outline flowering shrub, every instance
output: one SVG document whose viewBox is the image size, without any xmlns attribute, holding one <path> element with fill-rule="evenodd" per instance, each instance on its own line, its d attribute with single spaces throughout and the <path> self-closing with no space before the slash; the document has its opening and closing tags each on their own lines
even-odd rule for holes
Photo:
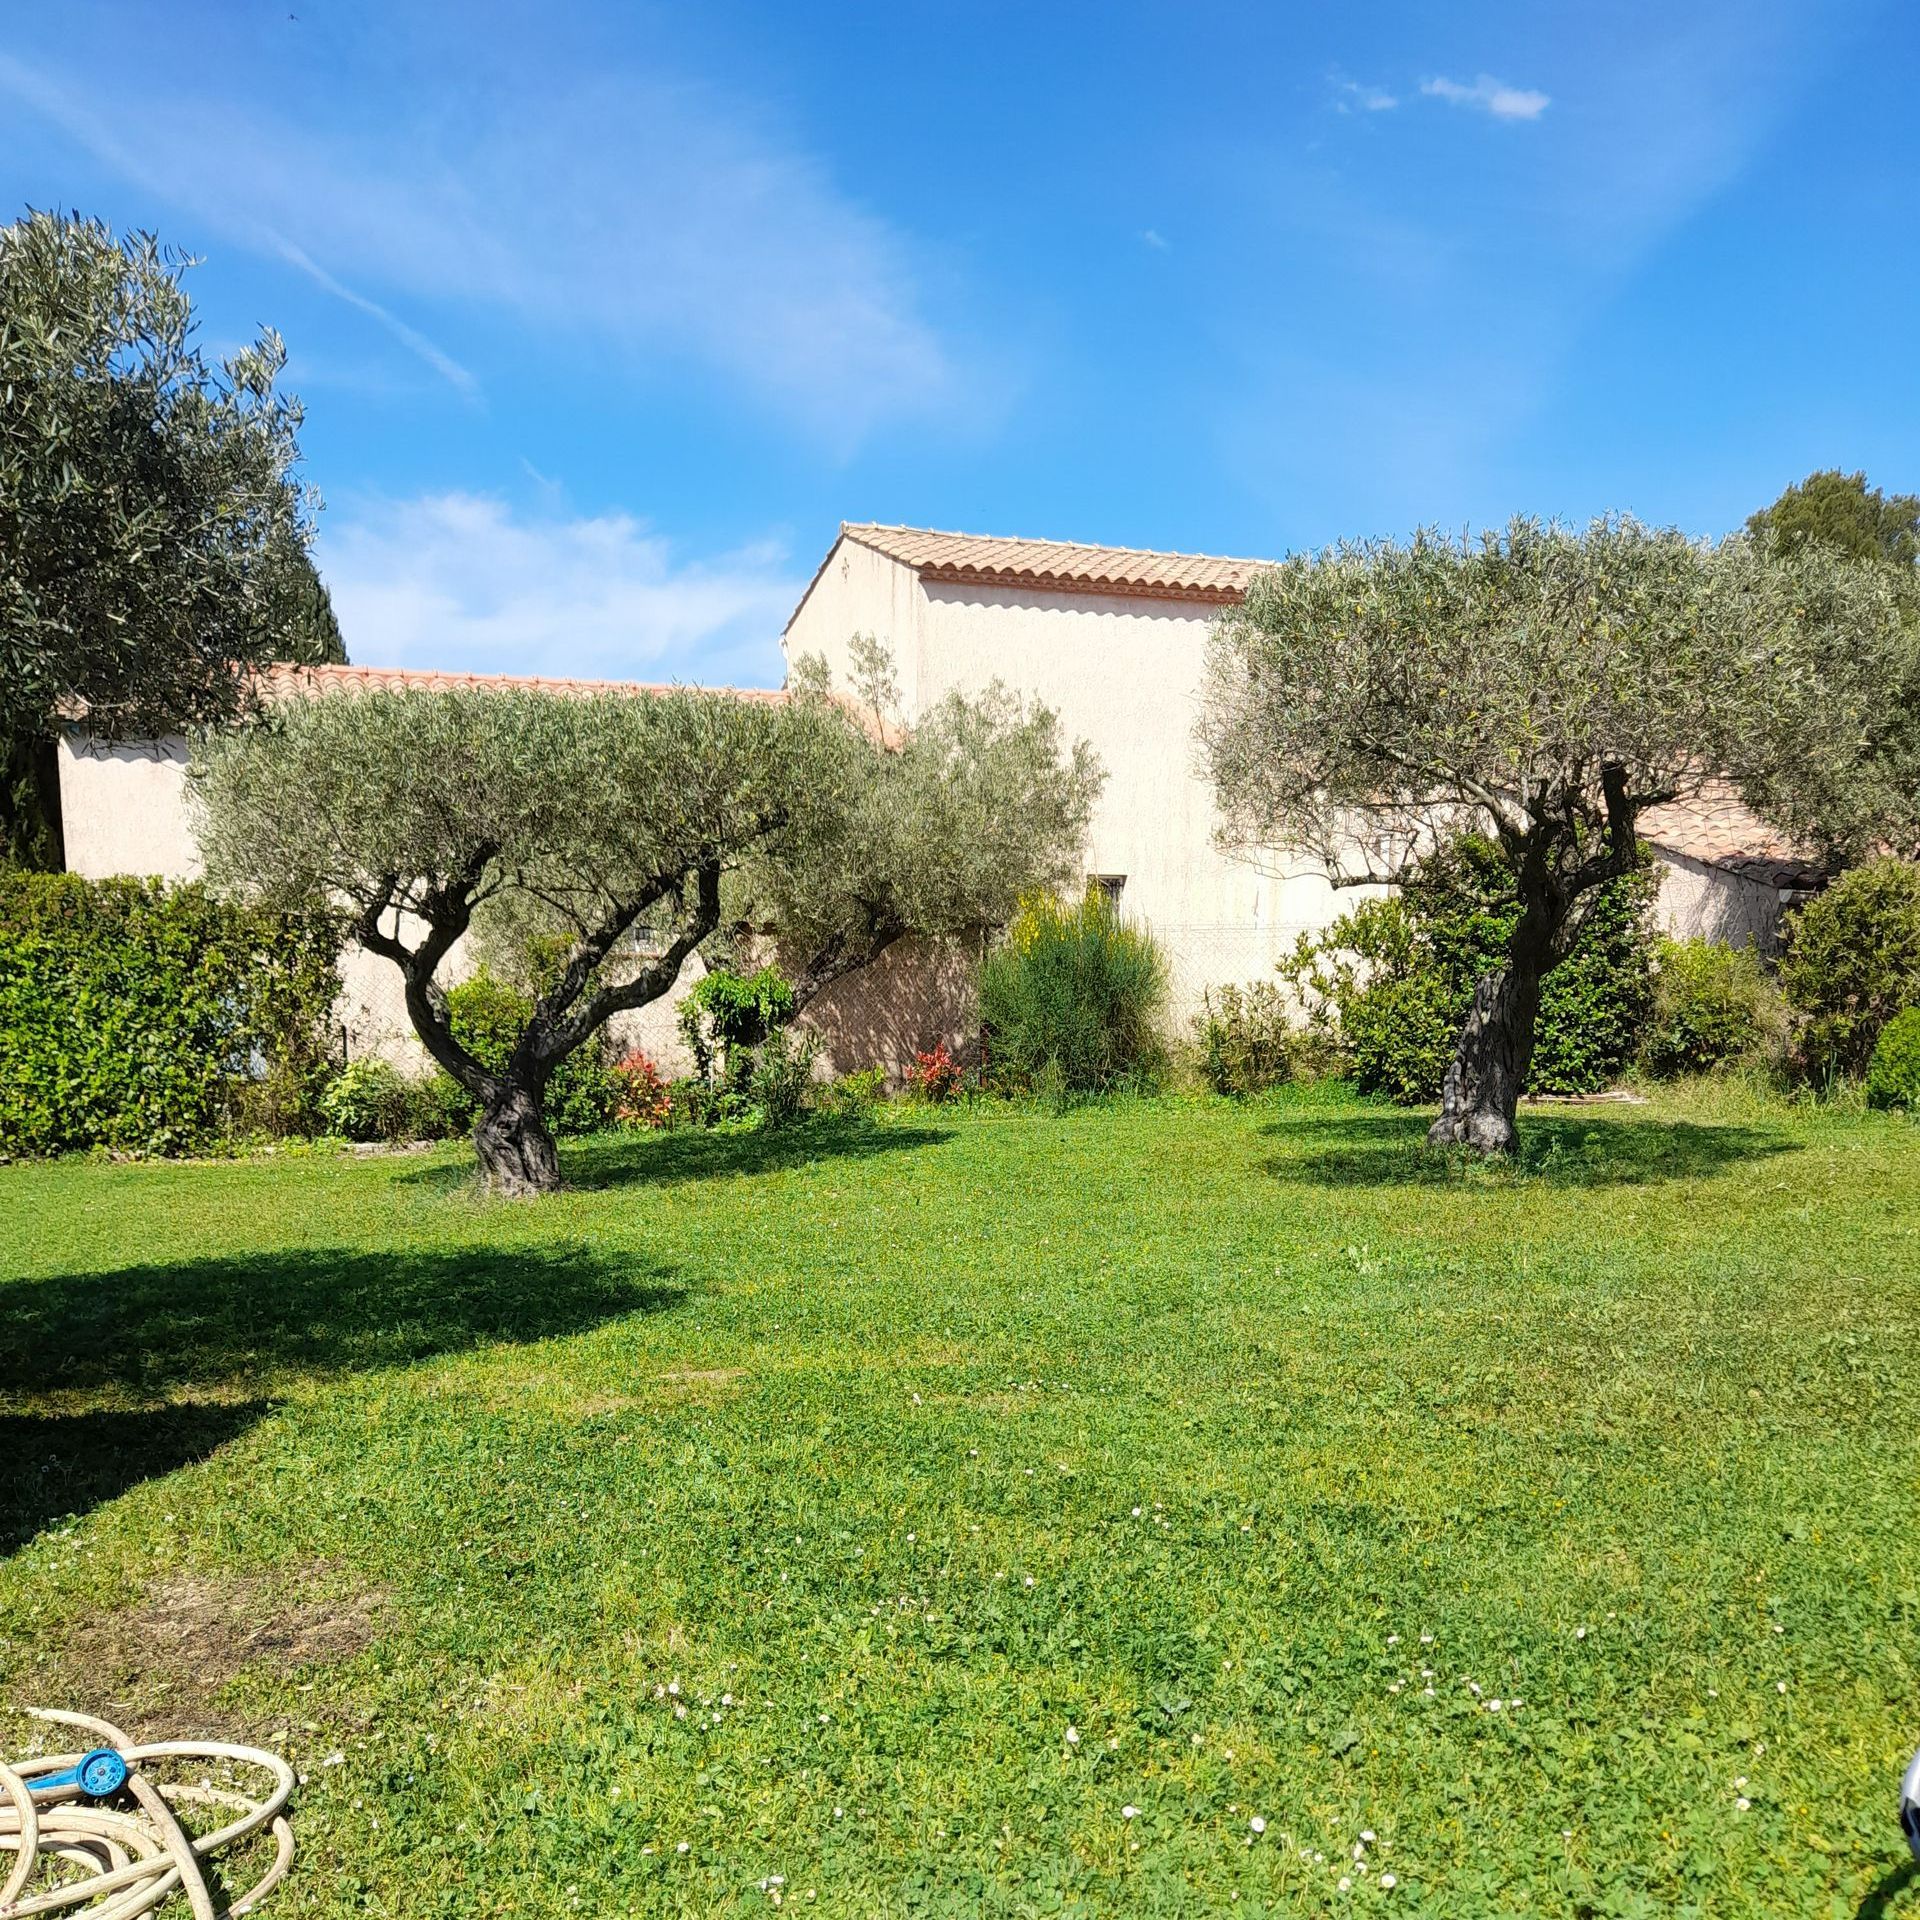
<svg viewBox="0 0 1920 1920">
<path fill-rule="evenodd" d="M 656 1129 L 667 1125 L 670 1116 L 671 1100 L 667 1083 L 656 1065 L 644 1051 L 636 1048 L 623 1055 L 610 1069 L 615 1089 L 615 1118 L 622 1126 L 640 1129 Z"/>
<path fill-rule="evenodd" d="M 931 1051 L 915 1051 L 913 1065 L 906 1076 L 913 1092 L 930 1103 L 939 1104 L 953 1097 L 960 1089 L 962 1076 L 959 1064 L 953 1059 L 945 1042 L 940 1040 Z"/>
</svg>

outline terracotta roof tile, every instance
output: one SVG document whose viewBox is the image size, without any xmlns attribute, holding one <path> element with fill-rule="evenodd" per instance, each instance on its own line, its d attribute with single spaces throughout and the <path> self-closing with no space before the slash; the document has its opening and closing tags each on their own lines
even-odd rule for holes
<svg viewBox="0 0 1920 1920">
<path fill-rule="evenodd" d="M 1270 561 L 1119 548 L 1037 539 L 987 536 L 871 524 L 842 523 L 841 535 L 912 567 L 924 577 L 966 584 L 1029 586 L 1055 591 L 1172 598 L 1211 604 L 1231 604 L 1242 598 L 1248 584 Z"/>
<path fill-rule="evenodd" d="M 368 667 L 367 665 L 277 666 L 264 680 L 268 696 L 413 690 L 430 691 L 456 689 L 491 690 L 522 689 L 580 696 L 599 694 L 660 694 L 681 689 L 665 684 L 611 680 L 452 672 L 423 669 Z M 782 690 L 754 688 L 697 688 L 689 690 L 725 693 L 749 702 L 780 703 L 787 697 Z"/>
<path fill-rule="evenodd" d="M 1641 838 L 1663 850 L 1778 887 L 1794 887 L 1816 884 L 1822 870 L 1811 854 L 1774 829 L 1747 807 L 1730 781 L 1708 781 L 1697 793 L 1647 810 L 1637 823 Z"/>
</svg>

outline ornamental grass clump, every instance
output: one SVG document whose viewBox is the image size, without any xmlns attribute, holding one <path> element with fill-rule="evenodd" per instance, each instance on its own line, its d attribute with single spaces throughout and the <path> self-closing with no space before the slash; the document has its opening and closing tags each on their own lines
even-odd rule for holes
<svg viewBox="0 0 1920 1920">
<path fill-rule="evenodd" d="M 1006 1091 L 1082 1094 L 1152 1084 L 1166 1060 L 1160 1021 L 1167 997 L 1168 973 L 1164 955 L 1145 928 L 1120 918 L 1102 892 L 1094 888 L 1076 905 L 1043 894 L 1024 899 L 1004 943 L 988 955 L 981 974 L 980 1005 L 993 1083 Z"/>
</svg>

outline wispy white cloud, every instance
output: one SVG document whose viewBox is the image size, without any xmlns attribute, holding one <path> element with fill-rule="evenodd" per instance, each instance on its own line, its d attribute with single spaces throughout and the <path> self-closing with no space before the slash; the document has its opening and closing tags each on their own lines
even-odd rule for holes
<svg viewBox="0 0 1920 1920">
<path fill-rule="evenodd" d="M 1336 78 L 1334 104 L 1336 111 L 1344 113 L 1375 113 L 1392 111 L 1400 105 L 1399 97 L 1387 89 L 1342 78 Z"/>
<path fill-rule="evenodd" d="M 1141 242 L 1151 249 L 1165 252 L 1170 246 L 1169 241 L 1153 227 L 1143 229 L 1140 235 Z"/>
<path fill-rule="evenodd" d="M 1421 81 L 1421 94 L 1458 106 L 1484 112 L 1496 119 L 1526 121 L 1537 120 L 1551 103 L 1550 96 L 1539 90 L 1515 87 L 1482 73 L 1470 85 L 1442 76 L 1430 77 Z"/>
<path fill-rule="evenodd" d="M 365 664 L 615 678 L 777 684 L 781 670 L 778 636 L 805 582 L 782 544 L 768 539 L 706 561 L 682 558 L 671 541 L 624 512 L 580 517 L 521 515 L 495 497 L 453 492 L 397 501 L 373 499 L 337 506 L 324 521 L 317 555 L 352 659 Z"/>
<path fill-rule="evenodd" d="M 994 409 L 996 376 L 965 358 L 926 313 L 929 266 L 906 235 L 844 194 L 823 165 L 747 100 L 661 73 L 428 74 L 420 113 L 393 120 L 304 121 L 217 94 L 205 78 L 159 89 L 124 72 L 74 79 L 0 53 L 0 92 L 56 126 L 106 166 L 255 252 L 280 259 L 376 322 L 463 393 L 475 376 L 413 317 L 426 309 L 483 319 L 491 312 L 541 329 L 543 347 L 590 354 L 600 379 L 671 381 L 675 365 L 706 367 L 847 451 L 876 426 L 909 418 L 975 419 Z"/>
<path fill-rule="evenodd" d="M 467 397 L 476 396 L 479 384 L 468 370 L 419 331 L 376 302 L 339 281 L 294 244 L 275 234 L 272 238 L 275 251 L 327 293 L 373 318 L 402 344 Z"/>
</svg>

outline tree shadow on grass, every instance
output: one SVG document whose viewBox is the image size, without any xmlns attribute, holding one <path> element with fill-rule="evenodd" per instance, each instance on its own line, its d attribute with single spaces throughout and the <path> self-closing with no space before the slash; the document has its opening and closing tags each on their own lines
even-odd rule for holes
<svg viewBox="0 0 1920 1920">
<path fill-rule="evenodd" d="M 1897 1896 L 1920 1880 L 1920 1864 L 1910 1861 L 1895 1867 L 1872 1888 L 1857 1911 L 1856 1920 L 1885 1920 L 1893 1910 L 1891 1904 Z"/>
<path fill-rule="evenodd" d="M 1482 1161 L 1462 1150 L 1429 1148 L 1425 1141 L 1430 1112 L 1288 1117 L 1261 1130 L 1290 1149 L 1262 1160 L 1262 1172 L 1289 1184 L 1324 1186 L 1432 1186 L 1544 1184 L 1559 1187 L 1602 1187 L 1699 1178 L 1799 1150 L 1799 1143 L 1772 1129 L 1522 1111 L 1518 1151 L 1503 1160 Z"/>
<path fill-rule="evenodd" d="M 686 1298 L 671 1269 L 576 1249 L 549 1250 L 482 1246 L 436 1251 L 308 1249 L 164 1262 L 115 1271 L 9 1283 L 0 1289 L 0 1408 L 17 1396 L 67 1402 L 74 1393 L 102 1393 L 104 1403 L 256 1389 L 277 1380 L 394 1367 L 488 1343 L 533 1341 L 573 1334 L 628 1314 L 669 1310 Z"/>
<path fill-rule="evenodd" d="M 277 1392 L 301 1380 L 394 1367 L 488 1344 L 529 1342 L 575 1334 L 624 1316 L 670 1310 L 688 1297 L 670 1269 L 578 1251 L 479 1247 L 429 1252 L 314 1249 L 162 1262 L 114 1271 L 10 1282 L 0 1288 L 0 1554 L 9 1551 L 45 1525 L 208 1455 L 273 1410 Z"/>
<path fill-rule="evenodd" d="M 230 1402 L 188 1402 L 144 1411 L 102 1410 L 72 1415 L 44 1414 L 0 1414 L 0 1558 L 4 1558 L 55 1521 L 75 1517 L 117 1497 L 146 1479 L 161 1477 L 206 1458 L 272 1410 L 272 1400 L 248 1399 Z"/>
<path fill-rule="evenodd" d="M 594 1137 L 562 1144 L 562 1173 L 568 1188 L 596 1191 L 632 1184 L 670 1186 L 735 1175 L 752 1176 L 831 1159 L 861 1159 L 942 1144 L 953 1137 L 950 1129 L 906 1128 L 823 1117 L 773 1130 L 684 1129 Z M 400 1176 L 403 1181 L 452 1189 L 474 1183 L 473 1167 L 425 1166 Z"/>
</svg>

